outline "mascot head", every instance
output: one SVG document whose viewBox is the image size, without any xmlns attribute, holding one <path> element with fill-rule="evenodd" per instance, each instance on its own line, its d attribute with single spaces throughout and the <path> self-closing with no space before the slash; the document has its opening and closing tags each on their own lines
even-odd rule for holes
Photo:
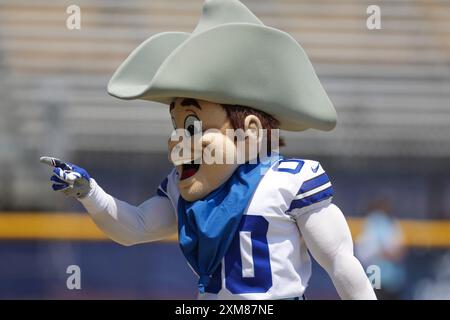
<svg viewBox="0 0 450 320">
<path fill-rule="evenodd" d="M 140 99 L 158 102 L 168 105 L 174 129 L 184 131 L 185 138 L 198 148 L 186 156 L 173 157 L 174 151 L 180 144 L 181 135 L 169 140 L 169 158 L 176 165 L 179 175 L 179 189 L 184 200 L 193 201 L 206 196 L 226 181 L 240 164 L 238 160 L 249 161 L 257 157 L 249 151 L 249 145 L 256 145 L 258 152 L 263 147 L 270 150 L 271 134 L 274 129 L 301 131 L 311 128 L 328 131 L 334 128 L 336 123 L 336 112 L 320 82 L 307 55 L 299 44 L 287 33 L 264 25 L 250 10 L 237 0 L 206 0 L 200 21 L 192 33 L 174 32 L 165 32 L 152 36 L 136 48 L 117 69 L 108 85 L 108 93 L 120 99 Z M 245 133 L 244 144 L 247 148 L 240 155 L 236 136 L 227 135 L 227 131 L 241 129 Z M 205 154 L 213 154 L 216 161 L 205 161 Z M 262 134 L 269 134 L 264 141 Z"/>
</svg>

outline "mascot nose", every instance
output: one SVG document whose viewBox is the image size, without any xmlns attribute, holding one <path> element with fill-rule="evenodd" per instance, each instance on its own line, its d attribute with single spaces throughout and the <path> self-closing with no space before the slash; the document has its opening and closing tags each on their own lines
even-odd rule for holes
<svg viewBox="0 0 450 320">
<path fill-rule="evenodd" d="M 197 159 L 202 157 L 203 142 L 200 134 L 198 137 L 192 137 L 180 136 L 178 140 L 172 137 L 168 139 L 168 158 L 175 166 L 180 165 L 185 163 L 189 163 Z"/>
</svg>

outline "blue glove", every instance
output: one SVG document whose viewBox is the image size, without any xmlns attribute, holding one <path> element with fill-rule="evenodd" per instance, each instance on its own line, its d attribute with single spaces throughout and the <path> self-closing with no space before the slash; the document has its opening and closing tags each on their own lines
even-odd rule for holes
<svg viewBox="0 0 450 320">
<path fill-rule="evenodd" d="M 66 195 L 77 198 L 83 198 L 91 191 L 90 177 L 86 170 L 70 163 L 63 162 L 57 158 L 49 157 L 41 157 L 40 162 L 48 165 L 54 167 L 53 174 L 50 179 L 53 183 L 52 186 L 52 190 L 61 192 Z"/>
</svg>

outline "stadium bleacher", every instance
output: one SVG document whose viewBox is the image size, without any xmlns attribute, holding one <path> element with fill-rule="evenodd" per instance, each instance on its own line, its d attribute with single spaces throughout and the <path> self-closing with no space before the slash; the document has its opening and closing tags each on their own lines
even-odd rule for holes
<svg viewBox="0 0 450 320">
<path fill-rule="evenodd" d="M 302 135 L 288 134 L 289 150 L 301 149 L 313 154 L 325 152 L 332 155 L 347 156 L 357 155 L 450 156 L 450 91 L 450 3 L 446 1 L 397 1 L 382 2 L 349 0 L 345 1 L 296 1 L 290 0 L 244 2 L 257 13 L 266 24 L 285 30 L 296 37 L 310 56 L 323 83 L 338 111 L 340 120 L 338 127 L 332 134 L 309 132 Z M 124 103 L 108 96 L 105 89 L 108 80 L 114 70 L 135 46 L 153 34 L 165 30 L 192 31 L 199 15 L 201 0 L 165 1 L 132 1 L 132 5 L 122 1 L 77 2 L 81 8 L 82 20 L 81 30 L 68 30 L 65 26 L 67 1 L 15 1 L 1 0 L 0 5 L 0 46 L 2 61 L 2 86 L 8 99 L 15 105 L 12 116 L 20 123 L 21 144 L 36 149 L 42 148 L 51 126 L 48 111 L 54 107 L 61 109 L 53 120 L 64 123 L 67 130 L 68 148 L 78 150 L 114 149 L 120 151 L 138 150 L 145 151 L 165 151 L 165 143 L 149 143 L 149 137 L 165 137 L 170 129 L 165 108 L 150 108 L 147 102 Z M 366 7 L 377 3 L 381 6 L 382 30 L 367 30 L 366 25 Z"/>
</svg>

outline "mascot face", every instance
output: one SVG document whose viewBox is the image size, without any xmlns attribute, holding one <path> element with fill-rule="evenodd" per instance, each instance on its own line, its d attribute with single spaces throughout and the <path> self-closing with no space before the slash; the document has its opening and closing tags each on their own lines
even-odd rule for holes
<svg viewBox="0 0 450 320">
<path fill-rule="evenodd" d="M 171 105 L 170 112 L 175 130 L 180 132 L 184 131 L 184 137 L 180 134 L 179 138 L 184 140 L 190 144 L 192 152 L 187 156 L 181 157 L 183 161 L 175 161 L 173 155 L 175 150 L 180 144 L 180 140 L 171 138 L 168 145 L 169 153 L 169 160 L 174 163 L 179 175 L 179 179 L 178 186 L 182 197 L 188 201 L 194 201 L 202 198 L 206 196 L 228 180 L 238 166 L 237 161 L 226 161 L 226 152 L 236 151 L 236 146 L 232 137 L 227 136 L 227 129 L 233 129 L 228 118 L 224 107 L 220 104 L 199 100 L 184 98 L 178 98 Z M 213 155 L 217 161 L 213 162 L 209 159 L 205 159 L 205 155 Z M 198 146 L 197 150 L 193 150 L 194 146 Z"/>
</svg>

